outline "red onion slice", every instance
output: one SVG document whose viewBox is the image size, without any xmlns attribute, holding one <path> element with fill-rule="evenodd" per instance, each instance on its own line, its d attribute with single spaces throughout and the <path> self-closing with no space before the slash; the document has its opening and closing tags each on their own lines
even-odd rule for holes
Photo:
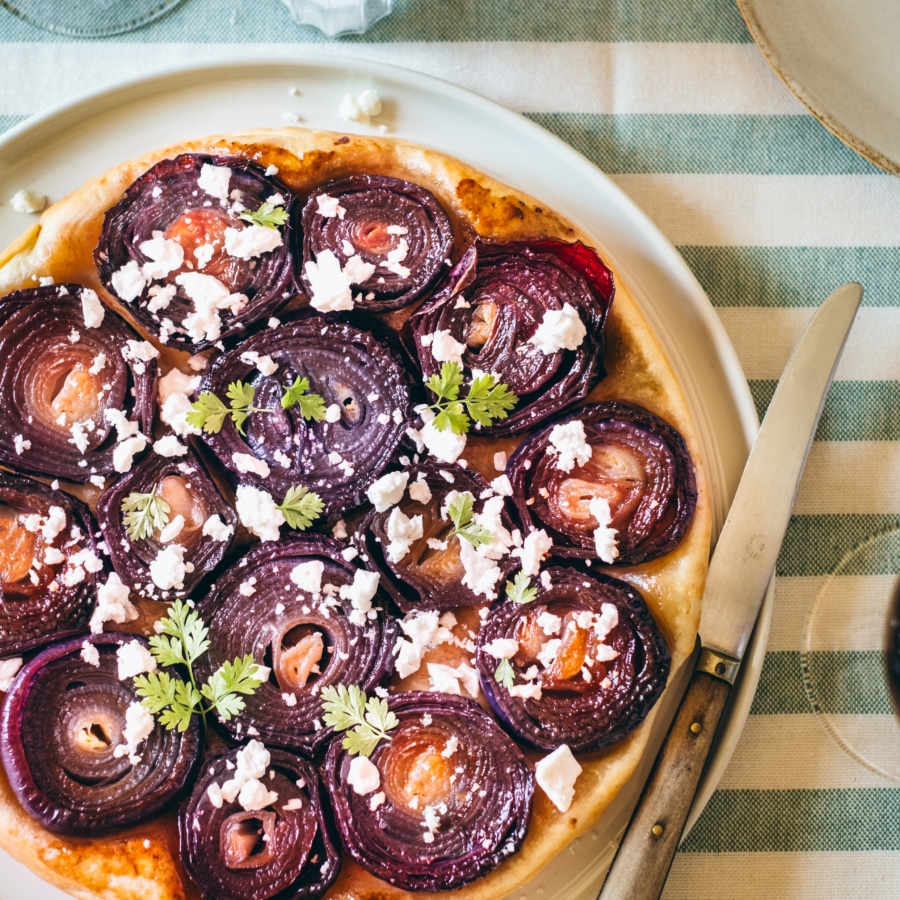
<svg viewBox="0 0 900 900">
<path fill-rule="evenodd" d="M 523 522 L 531 528 L 546 530 L 553 540 L 555 555 L 601 559 L 608 564 L 634 565 L 660 557 L 676 547 L 687 530 L 696 507 L 697 491 L 694 467 L 681 434 L 655 414 L 632 404 L 613 401 L 584 407 L 531 435 L 520 445 L 507 464 L 515 505 Z M 598 529 L 604 525 L 611 530 L 606 538 Z M 608 524 L 600 521 L 597 514 L 608 515 Z M 572 426 L 579 437 L 573 440 Z"/>
<path fill-rule="evenodd" d="M 126 731 L 129 707 L 140 703 L 129 678 L 119 680 L 117 651 L 120 646 L 143 639 L 130 635 L 105 634 L 56 643 L 44 649 L 20 671 L 5 699 L 0 720 L 0 757 L 14 794 L 27 812 L 48 830 L 71 836 L 96 834 L 148 819 L 176 801 L 193 777 L 200 754 L 200 728 L 195 718 L 185 732 L 169 731 L 155 721 L 149 734 L 134 747 L 128 747 Z M 97 651 L 96 666 L 83 657 L 85 644 Z"/>
<path fill-rule="evenodd" d="M 323 184 L 310 195 L 302 214 L 304 259 L 303 282 L 315 306 L 315 290 L 308 273 L 308 264 L 320 265 L 322 253 L 331 254 L 350 279 L 356 307 L 373 312 L 389 311 L 411 305 L 434 283 L 452 253 L 453 235 L 449 218 L 433 194 L 418 185 L 391 177 L 376 175 L 358 175 Z"/>
<path fill-rule="evenodd" d="M 77 284 L 46 286 L 14 292 L 0 299 L 0 395 L 4 408 L 4 421 L 0 433 L 0 463 L 23 472 L 81 483 L 127 469 L 133 453 L 140 453 L 151 433 L 157 372 L 154 350 L 115 313 L 101 306 L 95 293 Z"/>
<path fill-rule="evenodd" d="M 322 895 L 333 882 L 340 868 L 340 854 L 332 836 L 328 813 L 324 805 L 318 773 L 311 763 L 289 752 L 271 749 L 265 775 L 258 781 L 277 798 L 258 809 L 253 801 L 242 807 L 239 794 L 234 800 L 222 799 L 222 787 L 234 779 L 239 768 L 239 755 L 247 747 L 221 751 L 204 761 L 201 774 L 179 812 L 178 822 L 182 859 L 193 880 L 209 900 L 259 900 L 288 897 L 298 900 L 314 900 Z"/>
<path fill-rule="evenodd" d="M 322 771 L 344 849 L 361 867 L 393 885 L 409 891 L 450 891 L 485 875 L 519 848 L 528 827 L 534 790 L 533 768 L 520 750 L 476 702 L 463 697 L 427 692 L 410 692 L 392 696 L 387 702 L 401 722 L 373 751 L 370 760 L 378 770 L 380 786 L 362 795 L 351 786 L 350 771 L 354 758 L 343 748 L 340 734 L 329 745 Z"/>
<path fill-rule="evenodd" d="M 295 294 L 292 220 L 295 201 L 288 189 L 256 163 L 241 157 L 186 154 L 159 162 L 129 186 L 122 200 L 108 211 L 94 256 L 102 282 L 119 299 L 130 306 L 139 322 L 163 341 L 196 351 L 241 333 L 245 328 L 270 316 Z M 265 211 L 265 205 L 284 212 L 270 226 L 246 221 L 240 215 Z"/>
<path fill-rule="evenodd" d="M 440 371 L 442 361 L 454 361 L 457 354 L 468 382 L 476 371 L 492 374 L 520 398 L 510 416 L 481 429 L 483 434 L 502 435 L 519 434 L 584 397 L 603 376 L 604 330 L 606 316 L 615 292 L 611 274 L 594 251 L 583 245 L 546 241 L 530 244 L 476 244 L 469 248 L 434 295 L 410 317 L 409 328 L 425 379 Z M 448 354 L 447 345 L 457 352 Z"/>
<path fill-rule="evenodd" d="M 517 740 L 537 749 L 551 751 L 566 743 L 573 752 L 597 751 L 618 742 L 641 723 L 661 694 L 669 673 L 670 654 L 642 597 L 631 586 L 573 563 L 567 566 L 548 566 L 536 584 L 537 597 L 524 605 L 507 600 L 494 606 L 479 633 L 475 657 L 482 688 L 500 722 Z"/>
<path fill-rule="evenodd" d="M 222 575 L 198 608 L 209 627 L 210 650 L 196 665 L 203 680 L 224 662 L 251 653 L 258 664 L 272 668 L 270 679 L 246 699 L 246 709 L 222 725 L 238 741 L 248 734 L 257 734 L 266 744 L 313 753 L 332 733 L 322 723 L 321 689 L 327 684 L 358 684 L 367 691 L 386 682 L 393 668 L 393 648 L 397 632 L 396 622 L 383 613 L 381 593 L 373 593 L 379 577 L 345 560 L 340 552 L 346 547 L 331 539 L 312 535 L 259 544 Z"/>
<path fill-rule="evenodd" d="M 71 496 L 28 478 L 0 472 L 0 634 L 0 657 L 21 653 L 82 629 L 86 626 L 95 602 L 97 575 L 106 568 L 95 541 L 96 525 L 87 507 Z"/>
</svg>

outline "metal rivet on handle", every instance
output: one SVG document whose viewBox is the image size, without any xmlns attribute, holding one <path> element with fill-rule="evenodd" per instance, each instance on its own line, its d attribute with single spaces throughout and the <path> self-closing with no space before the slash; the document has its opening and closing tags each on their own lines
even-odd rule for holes
<svg viewBox="0 0 900 900">
<path fill-rule="evenodd" d="M 652 827 L 651 832 L 653 836 L 658 838 L 663 835 L 665 829 L 663 825 L 658 823 Z"/>
<path fill-rule="evenodd" d="M 702 725 L 698 722 L 693 722 L 690 727 L 690 731 L 694 734 L 700 734 L 702 730 Z"/>
</svg>

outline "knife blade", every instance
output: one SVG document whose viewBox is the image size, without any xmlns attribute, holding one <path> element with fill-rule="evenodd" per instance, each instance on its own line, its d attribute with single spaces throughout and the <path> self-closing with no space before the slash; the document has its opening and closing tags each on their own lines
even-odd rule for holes
<svg viewBox="0 0 900 900">
<path fill-rule="evenodd" d="M 699 635 L 700 649 L 695 668 L 668 734 L 604 882 L 597 900 L 656 900 L 662 891 L 709 752 L 771 579 L 824 403 L 864 291 L 858 283 L 847 283 L 833 292 L 813 315 L 787 363 L 752 448 L 712 558 L 702 600 Z"/>
</svg>

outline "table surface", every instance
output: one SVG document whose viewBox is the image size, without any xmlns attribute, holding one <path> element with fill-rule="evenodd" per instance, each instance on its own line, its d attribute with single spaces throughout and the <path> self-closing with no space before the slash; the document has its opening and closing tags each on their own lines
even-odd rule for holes
<svg viewBox="0 0 900 900">
<path fill-rule="evenodd" d="M 331 39 L 293 22 L 280 0 L 188 0 L 166 17 L 131 34 L 99 41 L 67 39 L 32 27 L 0 7 L 0 132 L 88 90 L 159 70 L 182 61 L 304 52 L 338 53 L 419 70 L 473 90 L 541 124 L 593 161 L 656 223 L 698 277 L 733 344 L 761 416 L 788 356 L 814 306 L 839 284 L 852 279 L 865 285 L 865 300 L 830 393 L 777 568 L 772 629 L 758 690 L 740 742 L 717 790 L 678 853 L 664 895 L 665 899 L 893 897 L 900 882 L 900 785 L 861 766 L 830 737 L 807 700 L 801 668 L 801 639 L 807 611 L 826 575 L 865 537 L 896 523 L 900 509 L 900 303 L 895 278 L 900 266 L 900 182 L 851 152 L 818 123 L 775 76 L 750 38 L 733 0 L 572 0 L 564 6 L 538 0 L 394 0 L 394 12 L 364 36 Z M 846 713 L 880 721 L 890 710 L 851 700 Z M 877 653 L 868 629 L 848 652 Z M 863 571 L 859 591 L 875 590 L 875 575 Z"/>
</svg>

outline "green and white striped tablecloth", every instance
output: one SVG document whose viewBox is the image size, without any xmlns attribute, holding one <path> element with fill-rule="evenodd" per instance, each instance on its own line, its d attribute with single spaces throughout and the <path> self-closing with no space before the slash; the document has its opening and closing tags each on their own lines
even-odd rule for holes
<svg viewBox="0 0 900 900">
<path fill-rule="evenodd" d="M 865 300 L 825 409 L 778 566 L 773 624 L 759 688 L 741 740 L 718 789 L 676 858 L 664 896 L 669 900 L 740 898 L 888 898 L 900 891 L 900 786 L 864 768 L 836 745 L 813 712 L 803 687 L 800 653 L 805 615 L 822 579 L 859 541 L 900 519 L 900 182 L 855 155 L 810 116 L 768 68 L 731 0 L 394 0 L 394 12 L 364 36 L 331 40 L 293 23 L 280 0 L 187 0 L 171 14 L 140 31 L 104 41 L 70 40 L 33 28 L 0 7 L 0 132 L 72 96 L 183 61 L 295 52 L 340 53 L 425 71 L 494 99 L 554 132 L 598 165 L 651 217 L 682 255 L 705 289 L 733 343 L 761 414 L 811 309 L 845 279 L 865 285 Z M 820 663 L 836 677 L 852 665 L 860 689 L 843 691 L 841 712 L 876 725 L 891 711 L 877 671 L 881 620 L 861 622 L 850 645 L 835 648 Z M 884 574 L 860 571 L 845 614 L 852 619 L 853 596 L 885 589 Z"/>
</svg>

